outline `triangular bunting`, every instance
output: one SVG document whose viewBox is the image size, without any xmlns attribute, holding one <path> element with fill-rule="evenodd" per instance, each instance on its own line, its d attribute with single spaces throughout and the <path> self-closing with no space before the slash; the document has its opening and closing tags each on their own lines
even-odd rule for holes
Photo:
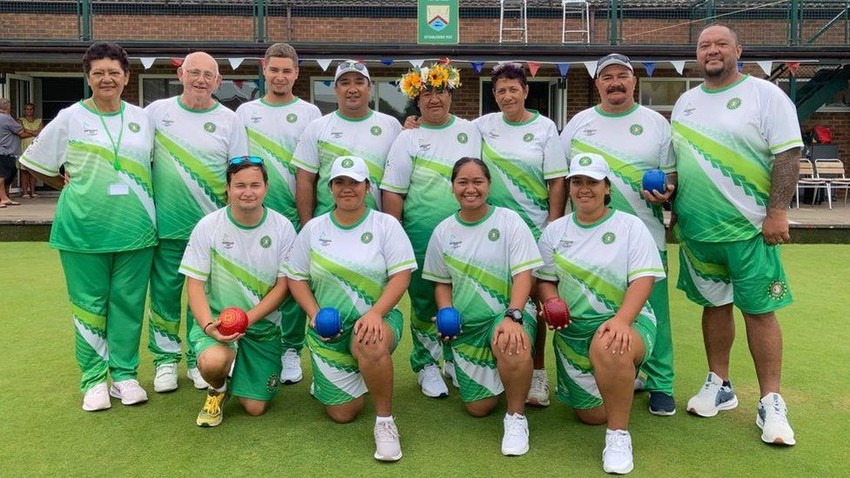
<svg viewBox="0 0 850 478">
<path fill-rule="evenodd" d="M 439 60 L 439 63 L 444 65 L 448 65 L 453 61 L 447 57 L 446 57 Z"/>
<path fill-rule="evenodd" d="M 415 68 L 420 68 L 425 60 L 419 60 L 409 60 L 409 63 Z"/>
<path fill-rule="evenodd" d="M 182 66 L 184 59 L 182 58 L 172 58 L 171 57 L 170 62 L 174 67 L 178 67 Z"/>
<path fill-rule="evenodd" d="M 595 76 L 598 61 L 585 61 L 587 62 L 583 62 L 591 78 L 594 78 Z"/>
<path fill-rule="evenodd" d="M 483 67 L 485 63 L 480 61 L 478 62 L 471 62 L 471 65 L 473 69 L 476 73 L 481 73 Z"/>
<path fill-rule="evenodd" d="M 683 74 L 684 68 L 686 61 L 684 60 L 675 60 L 677 61 L 672 61 L 670 62 L 673 66 L 675 69 L 680 75 Z"/>
<path fill-rule="evenodd" d="M 758 61 L 757 64 L 759 65 L 766 75 L 770 75 L 770 74 L 772 70 L 772 66 L 773 62 L 771 61 Z"/>
<path fill-rule="evenodd" d="M 386 66 L 390 66 L 393 64 L 394 60 L 390 59 L 381 59 L 380 62 Z"/>
<path fill-rule="evenodd" d="M 140 60 L 145 70 L 149 69 L 154 63 L 156 61 L 156 57 L 141 57 Z"/>
<path fill-rule="evenodd" d="M 797 62 L 786 62 L 786 65 L 789 71 L 792 76 L 796 76 L 796 73 L 801 63 Z"/>
<path fill-rule="evenodd" d="M 526 62 L 529 69 L 529 71 L 532 77 L 536 77 L 536 75 L 540 67 L 540 62 L 529 61 L 527 62 Z"/>
<path fill-rule="evenodd" d="M 235 57 L 233 58 L 228 58 L 228 60 L 230 64 L 232 69 L 235 70 L 240 66 L 245 59 L 244 57 Z"/>
<path fill-rule="evenodd" d="M 562 77 L 566 77 L 567 76 L 569 71 L 570 65 L 569 63 L 557 63 L 556 66 L 560 76 Z"/>
<path fill-rule="evenodd" d="M 320 59 L 316 60 L 322 71 L 326 71 L 332 61 L 331 59 Z"/>
<path fill-rule="evenodd" d="M 655 62 L 643 62 L 643 65 L 649 77 L 652 77 L 653 75 L 656 64 Z"/>
<path fill-rule="evenodd" d="M 744 66 L 744 62 L 738 62 L 737 64 L 737 68 L 740 73 L 742 71 Z"/>
</svg>

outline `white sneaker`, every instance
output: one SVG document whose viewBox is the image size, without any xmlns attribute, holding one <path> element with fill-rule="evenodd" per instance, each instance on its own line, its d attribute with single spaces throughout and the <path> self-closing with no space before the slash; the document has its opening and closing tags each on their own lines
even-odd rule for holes
<svg viewBox="0 0 850 478">
<path fill-rule="evenodd" d="M 444 361 L 442 369 L 442 373 L 445 378 L 450 379 L 452 384 L 455 388 L 459 389 L 459 383 L 455 371 L 455 366 L 453 361 Z"/>
<path fill-rule="evenodd" d="M 440 374 L 438 367 L 434 364 L 431 364 L 424 367 L 418 374 L 418 382 L 421 388 L 422 393 L 427 396 L 433 398 L 440 398 L 448 396 L 448 389 Z"/>
<path fill-rule="evenodd" d="M 791 446 L 796 444 L 794 433 L 787 419 L 787 407 L 782 397 L 776 393 L 770 393 L 759 401 L 757 413 L 756 424 L 763 431 L 761 439 L 766 443 Z"/>
<path fill-rule="evenodd" d="M 702 389 L 693 397 L 689 401 L 687 407 L 687 412 L 703 417 L 715 417 L 719 411 L 735 409 L 738 405 L 738 401 L 731 386 L 724 386 L 721 378 L 712 372 L 709 372 Z"/>
<path fill-rule="evenodd" d="M 113 383 L 109 391 L 109 395 L 117 399 L 120 399 L 123 405 L 133 405 L 146 402 L 148 398 L 146 391 L 141 387 L 136 379 L 130 379 L 126 380 L 120 381 Z"/>
<path fill-rule="evenodd" d="M 603 469 L 606 473 L 617 474 L 626 474 L 632 471 L 634 467 L 631 438 L 629 432 L 624 430 L 607 430 L 606 435 L 606 445 L 603 451 Z"/>
<path fill-rule="evenodd" d="M 176 390 L 178 387 L 177 363 L 169 363 L 167 364 L 163 364 L 156 367 L 154 382 L 154 388 L 155 392 L 160 393 L 170 392 Z"/>
<path fill-rule="evenodd" d="M 501 447 L 502 454 L 506 456 L 521 456 L 528 452 L 529 448 L 529 436 L 528 423 L 525 416 L 518 414 L 508 415 L 506 414 L 503 421 L 504 431 Z"/>
<path fill-rule="evenodd" d="M 197 389 L 202 390 L 206 390 L 210 387 L 208 383 L 204 380 L 198 368 L 194 367 L 187 370 L 187 377 L 193 382 L 193 386 Z"/>
<path fill-rule="evenodd" d="M 390 462 L 397 461 L 402 457 L 402 452 L 400 446 L 399 433 L 393 420 L 375 423 L 374 434 L 376 449 L 374 456 L 377 460 Z"/>
<path fill-rule="evenodd" d="M 314 398 L 315 398 L 315 381 L 311 382 L 311 383 L 308 391 L 310 396 Z"/>
<path fill-rule="evenodd" d="M 88 390 L 85 394 L 83 400 L 82 409 L 86 411 L 98 411 L 111 408 L 110 397 L 108 391 L 107 384 L 104 382 L 96 385 Z"/>
<path fill-rule="evenodd" d="M 299 382 L 302 380 L 303 376 L 300 359 L 300 357 L 295 349 L 290 348 L 286 350 L 281 359 L 282 365 L 282 369 L 280 377 L 282 384 L 294 384 Z"/>
<path fill-rule="evenodd" d="M 533 369 L 531 385 L 526 400 L 526 404 L 530 406 L 541 407 L 545 407 L 550 406 L 548 377 L 545 369 Z"/>
<path fill-rule="evenodd" d="M 636 392 L 644 391 L 645 390 L 646 382 L 646 378 L 647 377 L 640 375 L 634 379 L 634 385 L 633 390 Z"/>
</svg>

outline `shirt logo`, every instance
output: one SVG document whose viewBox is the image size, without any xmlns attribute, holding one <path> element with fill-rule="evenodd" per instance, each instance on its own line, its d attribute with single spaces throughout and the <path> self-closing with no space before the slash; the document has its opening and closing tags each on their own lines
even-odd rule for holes
<svg viewBox="0 0 850 478">
<path fill-rule="evenodd" d="M 216 126 L 213 122 L 208 122 L 204 124 L 203 128 L 206 132 L 211 133 L 215 132 L 216 130 Z"/>
<path fill-rule="evenodd" d="M 326 235 L 323 231 L 318 239 L 319 243 L 324 247 L 325 247 L 329 246 L 332 242 L 332 240 L 326 236 Z"/>
<path fill-rule="evenodd" d="M 333 138 L 338 139 L 342 137 L 344 132 L 333 129 L 332 128 L 331 135 Z"/>
<path fill-rule="evenodd" d="M 582 156 L 578 161 L 579 165 L 584 166 L 586 167 L 592 163 L 592 159 L 590 157 L 586 156 Z"/>
<path fill-rule="evenodd" d="M 366 232 L 361 235 L 361 242 L 365 244 L 367 244 L 371 242 L 373 238 L 373 234 L 369 232 Z"/>
<path fill-rule="evenodd" d="M 271 375 L 270 375 L 267 381 L 266 387 L 268 392 L 274 392 L 274 390 L 278 387 L 279 383 L 279 379 L 277 375 L 273 374 Z"/>
<path fill-rule="evenodd" d="M 84 121 L 83 125 L 83 129 L 84 133 L 88 135 L 93 137 L 98 135 L 98 130 L 95 128 L 91 127 L 88 123 L 89 122 Z"/>
<path fill-rule="evenodd" d="M 222 238 L 221 243 L 224 249 L 232 249 L 234 245 L 234 243 L 229 237 L 226 233 Z"/>
<path fill-rule="evenodd" d="M 644 130 L 644 128 L 639 124 L 634 124 L 630 126 L 629 131 L 632 135 L 637 136 L 642 134 Z"/>
<path fill-rule="evenodd" d="M 382 133 L 382 129 L 378 126 L 374 126 L 370 129 L 370 133 L 375 136 L 380 136 Z"/>
<path fill-rule="evenodd" d="M 131 132 L 136 133 L 138 133 L 141 129 L 140 125 L 138 123 L 132 122 L 130 124 L 129 122 L 128 128 Z"/>
<path fill-rule="evenodd" d="M 291 113 L 286 116 L 286 121 L 290 123 L 294 123 L 297 122 L 298 118 L 297 114 L 293 113 Z"/>
<path fill-rule="evenodd" d="M 270 247 L 272 242 L 271 238 L 267 235 L 265 235 L 260 239 L 260 243 L 261 247 L 265 248 L 269 248 Z"/>
<path fill-rule="evenodd" d="M 498 240 L 500 236 L 500 233 L 498 229 L 494 228 L 488 232 L 488 238 L 489 240 L 494 242 Z"/>
<path fill-rule="evenodd" d="M 732 110 L 736 109 L 740 107 L 742 103 L 741 99 L 736 97 L 729 100 L 726 105 L 727 109 Z"/>
<path fill-rule="evenodd" d="M 174 122 L 175 121 L 170 118 L 170 114 L 166 114 L 161 121 L 161 124 L 165 127 L 170 127 Z"/>
<path fill-rule="evenodd" d="M 451 235 L 449 239 L 449 244 L 453 249 L 457 249 L 462 245 L 462 241 L 458 240 L 454 235 Z"/>
<path fill-rule="evenodd" d="M 492 129 L 488 134 L 489 137 L 495 139 L 500 137 L 500 136 L 496 131 L 492 131 Z"/>
<path fill-rule="evenodd" d="M 611 232 L 606 232 L 602 237 L 602 242 L 607 245 L 609 245 L 615 242 L 616 238 L 615 234 Z"/>
<path fill-rule="evenodd" d="M 559 246 L 560 246 L 563 248 L 567 248 L 571 247 L 574 243 L 574 241 L 569 240 L 565 239 L 561 239 L 559 242 Z"/>
<path fill-rule="evenodd" d="M 261 122 L 263 118 L 263 117 L 256 114 L 252 115 L 250 119 L 251 119 L 252 123 L 257 124 Z"/>
<path fill-rule="evenodd" d="M 457 136 L 457 141 L 462 144 L 466 144 L 468 141 L 468 135 L 465 133 L 459 133 Z"/>
<path fill-rule="evenodd" d="M 776 280 L 769 284 L 768 289 L 768 296 L 772 299 L 777 301 L 783 299 L 787 292 L 787 285 L 784 281 Z"/>
<path fill-rule="evenodd" d="M 345 158 L 341 163 L 341 166 L 344 168 L 350 168 L 354 166 L 354 164 L 353 160 L 349 158 Z"/>
<path fill-rule="evenodd" d="M 531 142 L 534 138 L 534 134 L 530 133 L 528 133 L 523 136 L 523 141 L 526 142 Z"/>
<path fill-rule="evenodd" d="M 690 116 L 694 112 L 696 108 L 691 104 L 689 102 L 689 105 L 688 103 L 683 111 L 683 115 L 686 116 Z"/>
<path fill-rule="evenodd" d="M 597 130 L 592 128 L 588 128 L 588 129 L 583 130 L 584 135 L 588 137 L 591 137 L 595 135 L 597 131 Z"/>
<path fill-rule="evenodd" d="M 426 152 L 430 150 L 431 146 L 432 145 L 428 143 L 424 143 L 420 141 L 419 148 L 421 151 Z"/>
</svg>

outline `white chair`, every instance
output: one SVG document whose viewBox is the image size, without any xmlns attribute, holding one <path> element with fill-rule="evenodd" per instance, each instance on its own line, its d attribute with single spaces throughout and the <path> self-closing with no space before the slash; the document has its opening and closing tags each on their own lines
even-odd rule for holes
<svg viewBox="0 0 850 478">
<path fill-rule="evenodd" d="M 826 181 L 829 191 L 844 190 L 844 205 L 847 205 L 848 194 L 850 194 L 850 178 L 846 178 L 844 165 L 838 158 L 822 158 L 815 160 L 815 168 L 818 179 Z"/>
<path fill-rule="evenodd" d="M 824 189 L 828 200 L 829 208 L 832 209 L 831 196 L 828 181 L 818 178 L 813 165 L 811 161 L 802 157 L 799 162 L 800 164 L 799 176 L 796 188 L 796 208 L 799 210 L 801 190 L 806 189 L 813 189 L 812 202 L 813 206 L 817 197 L 817 193 L 818 189 Z"/>
</svg>

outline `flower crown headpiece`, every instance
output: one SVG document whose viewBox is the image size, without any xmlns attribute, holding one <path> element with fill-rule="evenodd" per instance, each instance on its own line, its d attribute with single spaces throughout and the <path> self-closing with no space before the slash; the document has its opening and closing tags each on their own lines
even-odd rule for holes
<svg viewBox="0 0 850 478">
<path fill-rule="evenodd" d="M 441 91 L 446 89 L 453 90 L 461 86 L 459 70 L 454 67 L 438 63 L 436 63 L 428 67 L 415 68 L 403 75 L 399 83 L 399 90 L 410 99 L 414 99 L 423 91 Z"/>
</svg>

